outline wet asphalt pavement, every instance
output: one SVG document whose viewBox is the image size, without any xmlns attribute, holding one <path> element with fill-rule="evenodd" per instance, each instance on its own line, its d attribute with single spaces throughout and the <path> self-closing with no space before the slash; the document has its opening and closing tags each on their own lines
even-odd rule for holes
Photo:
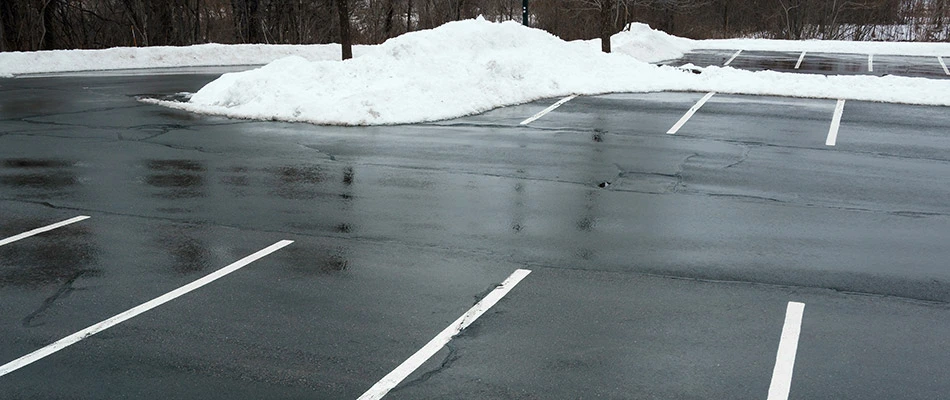
<svg viewBox="0 0 950 400">
<path fill-rule="evenodd" d="M 946 397 L 950 322 L 950 203 L 950 115 L 945 108 L 847 102 L 836 147 L 825 146 L 835 101 L 716 95 L 675 135 L 664 134 L 703 93 L 624 94 L 577 98 L 526 127 L 518 123 L 552 103 L 553 99 L 427 125 L 351 128 L 232 120 L 186 113 L 136 102 L 136 96 L 194 92 L 216 75 L 99 76 L 0 79 L 0 239 L 81 214 L 92 218 L 0 247 L 0 363 L 4 363 L 188 283 L 284 238 L 296 242 L 204 287 L 0 378 L 0 398 L 260 399 L 265 398 L 356 399 L 519 267 L 534 271 L 495 306 L 388 395 L 386 399 L 766 399 L 788 301 L 806 303 L 790 399 L 914 399 Z"/>
<path fill-rule="evenodd" d="M 744 50 L 733 58 L 738 50 L 696 50 L 679 59 L 664 62 L 665 65 L 680 66 L 690 64 L 700 67 L 727 65 L 734 68 L 757 71 L 766 70 L 786 72 L 832 75 L 870 75 L 881 76 L 890 75 L 939 79 L 950 79 L 950 72 L 944 68 L 939 57 L 887 55 L 807 52 L 803 57 L 801 52 L 751 51 Z M 950 63 L 950 54 L 943 57 L 944 63 Z"/>
</svg>

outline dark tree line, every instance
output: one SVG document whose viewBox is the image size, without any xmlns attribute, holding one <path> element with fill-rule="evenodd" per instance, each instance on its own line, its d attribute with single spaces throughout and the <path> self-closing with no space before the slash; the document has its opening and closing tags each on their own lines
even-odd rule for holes
<svg viewBox="0 0 950 400">
<path fill-rule="evenodd" d="M 521 0 L 103 0 L 0 0 L 0 51 L 17 51 L 126 46 L 185 45 L 201 43 L 251 43 L 302 44 L 339 42 L 348 33 L 354 43 L 377 43 L 409 31 L 432 28 L 449 21 L 471 18 L 480 15 L 495 21 L 521 19 Z M 696 38 L 748 36 L 796 39 L 816 38 L 872 40 L 882 38 L 929 41 L 946 41 L 950 35 L 950 0 L 531 0 L 531 24 L 568 40 L 606 37 L 621 30 L 629 22 L 640 21 L 675 35 Z"/>
</svg>

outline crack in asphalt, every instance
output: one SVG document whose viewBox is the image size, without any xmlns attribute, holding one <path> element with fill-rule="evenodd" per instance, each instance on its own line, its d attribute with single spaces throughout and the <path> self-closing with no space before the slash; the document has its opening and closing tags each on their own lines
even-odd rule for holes
<svg viewBox="0 0 950 400">
<path fill-rule="evenodd" d="M 448 342 L 445 346 L 449 351 L 448 353 L 441 363 L 435 368 L 429 371 L 427 371 L 414 380 L 402 383 L 391 390 L 390 393 L 402 390 L 425 382 L 440 373 L 451 367 L 455 362 L 461 358 L 458 347 L 454 344 L 454 340 Z"/>
<path fill-rule="evenodd" d="M 735 162 L 724 167 L 723 169 L 729 169 L 737 166 L 745 162 L 748 158 L 752 148 L 751 146 L 743 146 L 744 150 L 743 154 L 741 155 L 739 160 Z"/>
<path fill-rule="evenodd" d="M 670 190 L 670 193 L 679 193 L 679 188 L 683 183 L 683 174 L 689 161 L 694 158 L 701 155 L 698 153 L 693 153 L 686 157 L 683 161 L 679 163 L 678 169 L 673 175 L 676 179 Z"/>
<path fill-rule="evenodd" d="M 34 320 L 42 315 L 56 303 L 59 299 L 68 297 L 75 289 L 72 284 L 89 271 L 82 270 L 76 272 L 65 281 L 60 286 L 54 294 L 44 300 L 40 307 L 35 310 L 22 319 L 22 326 L 28 328 L 38 327 L 43 325 L 46 323 L 33 323 Z"/>
</svg>

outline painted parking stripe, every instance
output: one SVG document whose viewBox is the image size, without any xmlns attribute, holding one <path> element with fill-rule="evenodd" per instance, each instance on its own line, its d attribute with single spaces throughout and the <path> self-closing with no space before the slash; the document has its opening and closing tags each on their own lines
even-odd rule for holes
<svg viewBox="0 0 950 400">
<path fill-rule="evenodd" d="M 73 218 L 35 229 L 13 236 L 0 240 L 0 246 L 15 242 L 38 234 L 46 232 L 68 225 L 90 218 L 89 216 L 78 216 Z"/>
<path fill-rule="evenodd" d="M 805 57 L 806 53 L 807 52 L 803 51 L 800 56 L 794 68 L 795 70 L 799 69 Z"/>
<path fill-rule="evenodd" d="M 830 127 L 826 141 L 826 146 L 835 146 L 840 126 L 840 122 L 842 117 L 845 104 L 846 100 L 842 99 L 838 101 L 834 113 L 833 119 Z"/>
<path fill-rule="evenodd" d="M 709 92 L 702 98 L 692 107 L 686 113 L 667 133 L 671 135 L 677 133 L 688 120 L 717 92 Z"/>
<path fill-rule="evenodd" d="M 937 56 L 938 60 L 944 71 L 947 75 L 950 75 L 950 70 L 944 60 L 942 56 Z"/>
<path fill-rule="evenodd" d="M 95 324 L 4 365 L 0 366 L 0 376 L 3 376 L 48 356 L 82 340 L 152 309 L 208 284 L 272 253 L 292 243 L 290 240 L 283 240 L 278 242 L 199 279 L 147 302 Z"/>
<path fill-rule="evenodd" d="M 454 337 L 469 326 L 478 318 L 493 306 L 532 271 L 519 268 L 491 292 L 419 350 L 364 393 L 358 400 L 380 399 L 446 345 Z"/>
<path fill-rule="evenodd" d="M 873 72 L 873 54 L 869 54 L 868 59 L 868 70 L 869 72 Z"/>
<path fill-rule="evenodd" d="M 738 50 L 729 60 L 725 62 L 724 66 L 728 66 L 741 54 L 743 50 Z"/>
<path fill-rule="evenodd" d="M 789 396 L 790 388 L 798 345 L 805 303 L 789 302 L 787 306 L 785 321 L 776 357 L 776 362 L 773 371 L 771 384 L 769 389 L 768 400 L 787 400 Z"/>
<path fill-rule="evenodd" d="M 521 122 L 520 125 L 527 125 L 535 121 L 559 107 L 569 101 L 577 97 L 577 95 L 571 95 L 562 99 L 545 109 L 531 117 Z"/>
</svg>

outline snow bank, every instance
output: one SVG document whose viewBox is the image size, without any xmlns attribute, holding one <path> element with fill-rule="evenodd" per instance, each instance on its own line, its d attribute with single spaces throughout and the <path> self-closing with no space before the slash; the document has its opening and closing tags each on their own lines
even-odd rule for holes
<svg viewBox="0 0 950 400">
<path fill-rule="evenodd" d="M 757 95 L 768 95 L 792 97 L 838 99 L 858 100 L 923 105 L 950 106 L 950 80 L 887 76 L 883 77 L 865 76 L 799 74 L 764 71 L 755 72 L 724 67 L 706 67 L 701 75 L 693 75 L 694 79 L 671 82 L 667 90 L 676 91 L 694 91 Z"/>
<path fill-rule="evenodd" d="M 300 57 L 284 58 L 257 70 L 226 74 L 195 93 L 187 103 L 152 101 L 163 105 L 191 111 L 240 118 L 308 122 L 320 124 L 361 125 L 412 123 L 446 119 L 483 112 L 498 107 L 571 94 L 597 94 L 614 92 L 689 91 L 849 99 L 950 106 L 950 81 L 895 77 L 802 75 L 772 72 L 757 72 L 711 67 L 698 75 L 670 67 L 659 67 L 623 54 L 604 54 L 588 42 L 565 42 L 543 31 L 524 27 L 514 22 L 494 23 L 479 19 L 449 23 L 435 29 L 410 33 L 390 40 L 370 50 L 361 57 L 343 62 L 309 61 Z M 647 50 L 644 54 L 655 55 L 660 52 Z M 626 42 L 635 48 L 637 40 Z M 651 31 L 640 35 L 657 35 Z"/>
<path fill-rule="evenodd" d="M 941 56 L 950 57 L 950 43 L 892 42 L 875 42 L 807 40 L 803 41 L 760 39 L 729 39 L 695 40 L 673 36 L 661 31 L 651 29 L 648 25 L 640 23 L 632 23 L 623 31 L 611 37 L 612 50 L 632 56 L 640 60 L 653 63 L 676 59 L 691 51 L 700 49 L 719 50 L 771 51 L 790 52 L 812 52 L 920 56 Z M 592 43 L 599 49 L 601 41 L 593 39 Z"/>
<path fill-rule="evenodd" d="M 206 44 L 186 47 L 130 47 L 99 50 L 65 50 L 30 52 L 0 52 L 0 77 L 10 77 L 15 75 L 26 74 L 154 68 L 245 65 L 263 65 L 288 56 L 299 56 L 313 61 L 320 60 L 339 60 L 341 52 L 339 45 L 237 45 Z M 358 46 L 353 50 L 357 55 L 362 54 L 365 46 Z"/>
</svg>

